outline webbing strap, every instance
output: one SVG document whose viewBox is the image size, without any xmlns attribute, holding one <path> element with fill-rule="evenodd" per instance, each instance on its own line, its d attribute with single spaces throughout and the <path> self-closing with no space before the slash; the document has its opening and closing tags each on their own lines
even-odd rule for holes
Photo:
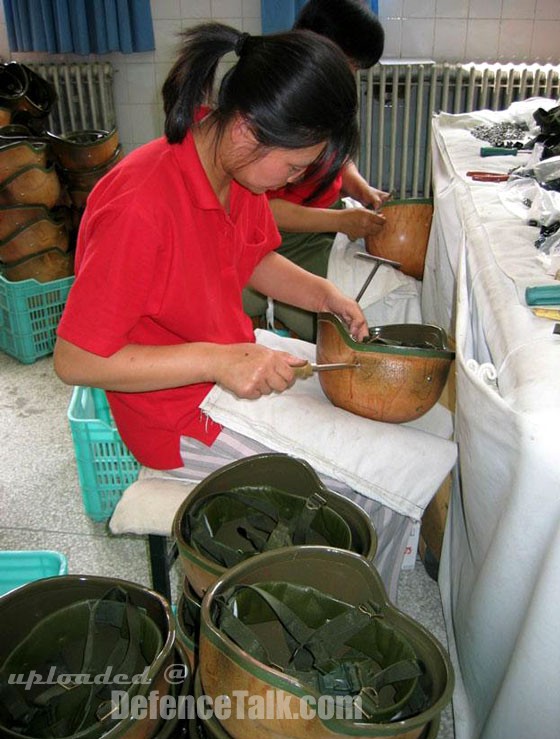
<svg viewBox="0 0 560 739">
<path fill-rule="evenodd" d="M 13 723 L 24 733 L 31 731 L 34 735 L 45 737 L 56 737 L 71 736 L 81 732 L 94 715 L 99 723 L 110 716 L 97 716 L 94 701 L 104 701 L 116 684 L 109 682 L 97 684 L 90 680 L 70 684 L 66 681 L 52 685 L 32 697 L 15 689 L 14 685 L 7 685 L 2 675 L 0 686 L 0 694 L 5 694 L 9 700 L 6 707 Z M 112 669 L 112 676 L 119 675 L 131 676 L 138 663 L 141 646 L 142 621 L 139 609 L 131 605 L 127 592 L 120 588 L 113 588 L 99 600 L 84 604 L 90 606 L 90 612 L 81 665 L 77 672 L 92 678 L 104 672 L 109 665 Z M 76 673 L 76 669 L 70 670 L 66 664 L 63 656 L 60 652 L 54 661 L 49 661 L 49 665 L 56 667 L 58 675 Z M 32 653 L 34 640 L 39 648 L 44 637 L 40 630 L 26 644 L 26 649 Z M 54 615 L 62 617 L 67 609 L 63 608 Z"/>
<path fill-rule="evenodd" d="M 324 673 L 332 670 L 332 664 L 349 639 L 363 629 L 370 622 L 371 616 L 369 610 L 351 606 L 333 618 L 324 622 L 319 628 L 309 628 L 293 610 L 265 589 L 254 585 L 237 585 L 235 591 L 249 590 L 264 600 L 274 613 L 286 633 L 291 653 L 287 669 L 314 669 Z"/>
<path fill-rule="evenodd" d="M 276 666 L 270 658 L 266 649 L 262 643 L 251 629 L 242 621 L 222 602 L 223 608 L 220 615 L 219 625 L 220 629 L 224 633 L 242 649 L 260 662 L 270 666 Z M 282 667 L 277 668 L 283 671 Z"/>
<path fill-rule="evenodd" d="M 190 538 L 209 556 L 215 561 L 228 568 L 255 554 L 281 547 L 306 544 L 308 532 L 320 510 L 326 505 L 327 500 L 317 492 L 309 496 L 296 514 L 289 519 L 282 518 L 278 506 L 263 497 L 246 494 L 237 490 L 213 493 L 200 502 L 197 508 L 187 514 L 189 525 L 191 531 Z M 203 510 L 209 503 L 220 498 L 242 503 L 247 509 L 247 514 L 243 517 L 229 522 L 236 525 L 238 534 L 251 545 L 252 550 L 246 552 L 235 548 L 217 539 Z"/>
<path fill-rule="evenodd" d="M 9 714 L 13 721 L 18 725 L 27 725 L 31 719 L 34 709 L 25 701 L 17 687 L 8 682 L 9 676 L 2 670 L 0 670 L 0 707 Z"/>
<path fill-rule="evenodd" d="M 308 627 L 291 608 L 262 587 L 240 584 L 235 587 L 225 600 L 219 601 L 222 607 L 218 627 L 239 646 L 260 662 L 277 668 L 305 683 L 310 684 L 322 694 L 361 696 L 363 715 L 374 716 L 376 711 L 391 709 L 391 697 L 384 696 L 381 705 L 380 690 L 405 680 L 412 680 L 423 672 L 415 659 L 400 660 L 384 669 L 367 654 L 356 647 L 348 647 L 348 642 L 378 616 L 378 608 L 369 604 L 365 607 L 348 605 L 347 609 L 315 629 Z M 265 646 L 252 629 L 233 612 L 235 597 L 241 590 L 249 590 L 263 600 L 272 611 L 283 628 L 291 655 L 285 667 L 280 667 L 272 662 Z"/>
</svg>

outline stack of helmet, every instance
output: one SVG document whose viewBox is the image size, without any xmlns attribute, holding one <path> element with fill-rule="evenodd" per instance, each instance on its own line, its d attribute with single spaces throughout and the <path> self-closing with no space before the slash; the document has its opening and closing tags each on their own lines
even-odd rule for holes
<svg viewBox="0 0 560 739">
<path fill-rule="evenodd" d="M 377 538 L 369 517 L 355 504 L 338 494 L 326 489 L 307 462 L 281 454 L 263 454 L 249 457 L 221 468 L 204 479 L 187 497 L 175 515 L 173 532 L 178 548 L 179 558 L 185 575 L 183 591 L 178 602 L 179 637 L 190 655 L 192 667 L 196 668 L 201 603 L 206 591 L 231 568 L 264 552 L 282 547 L 320 545 L 355 551 L 368 558 L 375 556 Z"/>
<path fill-rule="evenodd" d="M 114 128 L 109 131 L 96 129 L 71 132 L 62 136 L 47 133 L 51 148 L 59 165 L 60 175 L 68 193 L 72 205 L 79 213 L 85 207 L 87 196 L 97 182 L 123 158 L 122 148 L 119 143 L 118 129 Z"/>
<path fill-rule="evenodd" d="M 325 488 L 308 463 L 279 453 L 251 456 L 217 470 L 196 486 L 178 510 L 172 527 L 186 578 L 175 621 L 169 602 L 152 591 L 131 582 L 92 576 L 60 576 L 33 582 L 0 597 L 0 735 L 17 739 L 61 738 L 168 737 L 258 739 L 284 737 L 322 739 L 339 737 L 435 739 L 441 712 L 450 700 L 454 677 L 447 655 L 434 636 L 390 603 L 373 561 L 378 540 L 368 515 L 354 503 Z M 169 717 L 169 707 L 180 709 Z"/>
<path fill-rule="evenodd" d="M 73 252 L 78 228 L 87 196 L 97 181 L 123 157 L 117 130 L 81 130 L 59 135 L 47 130 L 48 116 L 56 100 L 56 93 L 52 84 L 23 64 L 15 61 L 0 65 L 0 260 L 0 271 L 7 280 L 16 281 L 31 278 L 44 282 L 73 275 Z"/>
<path fill-rule="evenodd" d="M 453 675 L 449 659 L 435 637 L 390 604 L 373 561 L 378 540 L 368 515 L 356 504 L 325 488 L 309 464 L 283 454 L 262 454 L 235 462 L 213 473 L 194 488 L 176 513 L 173 529 L 185 578 L 177 610 L 178 638 L 188 652 L 195 677 L 194 694 L 217 706 L 221 696 L 228 696 L 227 709 L 190 721 L 190 737 L 233 737 L 243 739 L 270 737 L 313 737 L 319 739 L 349 735 L 367 738 L 395 736 L 417 739 L 437 736 L 440 714 L 451 698 Z"/>
<path fill-rule="evenodd" d="M 67 575 L 40 580 L 16 589 L 0 598 L 0 617 L 3 633 L 0 649 L 0 736 L 18 739 L 77 737 L 85 739 L 124 737 L 147 739 L 184 736 L 187 724 L 176 714 L 166 719 L 163 700 L 177 704 L 191 693 L 191 673 L 185 656 L 176 640 L 173 614 L 169 603 L 159 595 L 137 584 L 112 578 Z"/>
<path fill-rule="evenodd" d="M 25 126 L 33 133 L 40 135 L 44 131 L 48 117 L 56 100 L 56 91 L 50 83 L 27 66 L 17 62 L 10 62 L 0 65 L 0 124 L 5 125 L 12 124 Z"/>
<path fill-rule="evenodd" d="M 23 64 L 12 62 L 0 66 L 0 142 L 0 268 L 6 280 L 17 281 L 31 278 L 44 282 L 69 276 L 73 273 L 73 266 L 67 217 L 61 209 L 62 186 L 47 143 L 41 133 L 56 97 L 53 86 Z"/>
</svg>

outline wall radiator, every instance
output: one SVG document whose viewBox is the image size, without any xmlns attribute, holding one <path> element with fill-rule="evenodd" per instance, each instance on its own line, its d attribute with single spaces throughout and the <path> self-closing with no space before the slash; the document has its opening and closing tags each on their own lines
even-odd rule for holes
<svg viewBox="0 0 560 739">
<path fill-rule="evenodd" d="M 78 130 L 95 129 L 109 130 L 116 125 L 116 119 L 113 92 L 113 80 L 114 72 L 112 64 L 105 62 L 47 64 L 25 62 L 27 66 L 54 85 L 57 93 L 57 101 L 49 117 L 49 131 L 60 134 Z"/>
<path fill-rule="evenodd" d="M 393 64 L 383 63 L 360 75 L 359 108 L 361 135 L 359 158 L 359 170 L 374 187 L 393 192 L 395 198 L 428 198 L 432 195 L 431 170 L 431 121 L 433 114 L 441 112 L 462 113 L 481 109 L 504 110 L 513 102 L 535 96 L 560 98 L 560 66 L 447 64 L 429 62 L 421 63 L 398 62 Z"/>
<path fill-rule="evenodd" d="M 512 102 L 535 96 L 560 98 L 560 66 L 451 64 L 400 61 L 378 64 L 367 72 L 359 73 L 359 108 L 361 139 L 358 162 L 361 173 L 376 187 L 393 192 L 397 198 L 414 198 L 431 197 L 431 119 L 434 113 L 442 112 L 459 113 L 488 108 L 492 110 L 506 109 Z M 49 119 L 50 128 L 55 134 L 88 128 L 109 129 L 117 125 L 113 94 L 114 70 L 109 62 L 33 64 L 28 65 L 54 85 L 59 97 Z"/>
</svg>

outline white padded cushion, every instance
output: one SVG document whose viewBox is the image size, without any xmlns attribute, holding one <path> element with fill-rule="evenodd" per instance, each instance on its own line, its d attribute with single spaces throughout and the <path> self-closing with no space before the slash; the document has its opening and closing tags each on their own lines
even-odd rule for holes
<svg viewBox="0 0 560 739">
<path fill-rule="evenodd" d="M 113 534 L 153 534 L 167 536 L 171 535 L 174 516 L 177 510 L 196 484 L 191 482 L 180 482 L 167 479 L 152 478 L 138 480 L 130 485 L 124 492 L 116 506 L 108 526 Z"/>
</svg>

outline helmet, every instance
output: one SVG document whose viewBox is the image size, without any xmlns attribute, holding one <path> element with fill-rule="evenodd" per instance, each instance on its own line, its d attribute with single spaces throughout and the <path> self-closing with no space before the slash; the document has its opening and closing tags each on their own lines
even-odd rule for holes
<svg viewBox="0 0 560 739">
<path fill-rule="evenodd" d="M 200 716 L 192 717 L 189 722 L 189 730 L 188 739 L 229 739 L 230 736 L 221 725 L 215 716 L 210 713 L 206 719 Z M 193 694 L 196 701 L 203 695 L 203 691 L 200 679 L 200 672 L 197 670 L 194 677 L 194 685 Z"/>
<path fill-rule="evenodd" d="M 177 640 L 186 654 L 192 671 L 196 669 L 198 658 L 198 639 L 199 633 L 201 600 L 193 590 L 185 578 L 183 590 L 179 597 L 177 605 Z"/>
<path fill-rule="evenodd" d="M 115 579 L 89 576 L 61 576 L 40 580 L 13 590 L 0 599 L 0 620 L 3 626 L 3 637 L 0 649 L 0 735 L 15 739 L 35 737 L 73 737 L 79 739 L 126 737 L 153 737 L 159 729 L 159 719 L 147 717 L 138 721 L 131 715 L 119 719 L 113 691 L 126 691 L 129 698 L 158 691 L 160 696 L 167 695 L 170 689 L 165 670 L 175 659 L 175 628 L 170 606 L 159 594 L 130 582 Z M 185 681 L 190 672 L 185 668 Z"/>
<path fill-rule="evenodd" d="M 317 321 L 317 362 L 321 364 L 342 362 L 357 365 L 352 371 L 320 372 L 320 382 L 325 395 L 334 405 L 363 417 L 383 422 L 400 423 L 415 420 L 431 409 L 441 396 L 455 355 L 448 345 L 446 333 L 441 328 L 428 324 L 391 324 L 369 328 L 369 339 L 359 342 L 353 339 L 339 317 L 329 313 L 319 313 Z"/>
<path fill-rule="evenodd" d="M 170 687 L 169 694 L 176 699 L 174 706 L 181 706 L 181 700 L 187 701 L 187 696 L 191 696 L 193 692 L 194 673 L 191 668 L 188 655 L 178 642 L 175 647 L 173 661 L 175 672 L 178 677 L 181 670 L 185 678 L 176 682 L 171 682 Z M 188 716 L 183 716 L 176 712 L 173 718 L 162 721 L 153 739 L 188 739 Z"/>
<path fill-rule="evenodd" d="M 428 631 L 389 603 L 380 576 L 372 563 L 354 552 L 324 547 L 291 547 L 261 554 L 230 569 L 210 588 L 202 602 L 200 636 L 200 676 L 204 693 L 214 700 L 219 695 L 273 696 L 273 706 L 282 705 L 282 711 L 268 710 L 247 720 L 236 705 L 220 724 L 235 739 L 247 739 L 283 736 L 295 739 L 322 739 L 349 736 L 371 739 L 394 736 L 418 739 L 437 722 L 453 691 L 453 670 L 444 649 Z M 321 710 L 303 712 L 304 705 Z"/>
<path fill-rule="evenodd" d="M 26 124 L 32 124 L 34 119 L 40 121 L 38 128 L 42 132 L 46 118 L 51 111 L 57 99 L 57 94 L 53 84 L 36 73 L 29 67 L 21 63 L 13 61 L 0 65 L 0 102 L 2 106 L 10 109 L 17 116 L 19 121 Z"/>
<path fill-rule="evenodd" d="M 355 503 L 326 488 L 308 463 L 284 454 L 262 454 L 248 457 L 225 466 L 210 475 L 194 488 L 175 514 L 173 533 L 178 545 L 179 555 L 190 586 L 201 598 L 210 585 L 230 567 L 261 552 L 291 545 L 327 545 L 355 551 L 369 559 L 375 557 L 377 537 L 369 516 Z"/>
<path fill-rule="evenodd" d="M 413 199 L 405 200 L 392 200 L 383 206 L 384 227 L 376 233 L 365 237 L 366 250 L 369 254 L 398 262 L 402 272 L 422 281 L 433 213 L 433 202 L 429 199 Z"/>
</svg>

